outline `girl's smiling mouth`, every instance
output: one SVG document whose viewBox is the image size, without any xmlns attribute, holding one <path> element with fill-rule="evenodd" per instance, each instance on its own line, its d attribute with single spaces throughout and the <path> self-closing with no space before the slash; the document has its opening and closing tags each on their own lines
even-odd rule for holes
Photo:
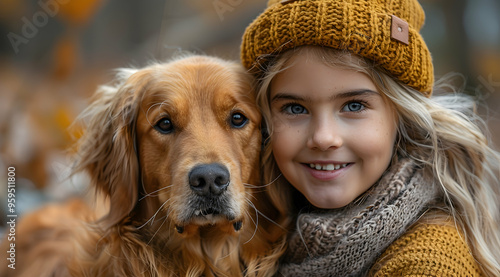
<svg viewBox="0 0 500 277">
<path fill-rule="evenodd" d="M 344 175 L 345 171 L 351 167 L 355 163 L 330 163 L 332 162 L 324 163 L 313 162 L 309 163 L 302 163 L 302 164 L 309 174 L 314 178 L 321 181 L 330 181 L 334 179 L 338 178 Z"/>
<path fill-rule="evenodd" d="M 350 163 L 335 164 L 333 163 L 325 164 L 313 163 L 309 163 L 309 167 L 312 169 L 318 170 L 329 171 L 337 170 L 341 168 L 343 168 L 349 165 Z"/>
</svg>

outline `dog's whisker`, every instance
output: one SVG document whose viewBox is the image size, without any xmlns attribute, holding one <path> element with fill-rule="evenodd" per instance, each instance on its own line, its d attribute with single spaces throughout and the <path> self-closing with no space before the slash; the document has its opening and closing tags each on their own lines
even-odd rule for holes
<svg viewBox="0 0 500 277">
<path fill-rule="evenodd" d="M 252 217 L 250 215 L 248 211 L 246 211 L 247 214 L 251 220 L 254 224 L 256 227 L 258 224 L 257 225 L 258 221 L 258 216 L 257 209 L 254 204 L 250 200 L 246 199 L 245 199 L 250 206 L 256 211 L 256 221 L 254 221 Z"/>
<path fill-rule="evenodd" d="M 155 171 L 156 174 L 161 175 L 168 177 L 171 177 L 172 175 L 168 173 L 161 172 Z"/>
<path fill-rule="evenodd" d="M 258 186 L 250 184 L 244 183 L 245 187 L 254 188 L 264 188 L 271 185 L 279 179 L 282 175 L 281 172 L 276 178 L 269 183 L 267 184 Z"/>
<path fill-rule="evenodd" d="M 252 240 L 255 236 L 257 232 L 258 228 L 258 211 L 254 204 L 250 201 L 247 198 L 246 200 L 249 204 L 256 212 L 256 218 L 255 222 L 251 216 L 248 217 L 252 220 L 253 224 L 254 222 L 255 227 L 254 231 L 251 237 L 245 242 L 242 244 L 246 244 Z"/>
<path fill-rule="evenodd" d="M 243 183 L 244 186 L 250 188 L 260 188 L 260 186 L 258 186 L 246 183 Z"/>
<path fill-rule="evenodd" d="M 154 219 L 156 216 L 160 211 L 171 199 L 169 199 L 163 203 L 157 210 L 153 216 L 148 219 L 145 223 L 138 227 L 138 229 L 140 229 L 147 225 L 150 221 L 152 221 L 151 224 L 153 224 L 154 220 Z"/>
<path fill-rule="evenodd" d="M 257 200 L 256 196 L 253 194 L 249 192 L 245 192 L 245 195 L 253 199 L 253 200 Z M 250 202 L 251 200 L 247 198 Z"/>
<path fill-rule="evenodd" d="M 167 214 L 159 218 L 158 219 L 158 220 L 162 220 L 168 217 L 168 212 Z"/>
<path fill-rule="evenodd" d="M 274 180 L 267 184 L 262 186 L 262 187 L 266 187 L 272 184 L 278 180 L 282 175 L 281 172 Z"/>
<path fill-rule="evenodd" d="M 255 198 L 256 193 L 257 194 L 261 194 L 265 192 L 265 190 L 254 190 L 250 192 L 248 190 L 246 193 L 247 195 L 251 195 Z"/>
<path fill-rule="evenodd" d="M 167 214 L 160 226 L 159 226 L 151 238 L 148 242 L 147 244 L 149 245 L 152 241 L 156 235 L 165 223 L 166 222 L 169 215 L 170 214 Z"/>
<path fill-rule="evenodd" d="M 137 201 L 139 201 L 144 200 L 142 199 L 152 196 L 154 195 L 153 194 L 165 189 L 171 188 L 174 185 L 169 185 L 171 186 L 166 186 L 161 188 L 157 190 L 146 194 Z M 158 196 L 159 194 L 155 195 L 154 196 Z"/>
<path fill-rule="evenodd" d="M 244 186 L 250 190 L 252 190 L 252 192 L 256 193 L 265 191 L 265 188 L 256 186 L 249 185 L 247 184 L 243 184 Z"/>
<path fill-rule="evenodd" d="M 161 108 L 161 106 L 163 102 L 162 103 L 158 103 L 151 105 L 148 109 L 146 113 L 146 119 L 148 123 L 149 123 L 152 128 L 153 126 L 154 125 L 150 122 L 149 117 L 150 116 L 148 116 L 151 109 L 156 106 L 159 105 L 160 105 Z"/>
<path fill-rule="evenodd" d="M 143 200 L 143 198 L 150 197 L 157 197 L 161 195 L 168 194 L 168 191 L 163 191 L 165 192 L 161 192 L 156 194 L 151 193 L 147 195 L 139 200 L 137 201 Z"/>
<path fill-rule="evenodd" d="M 167 100 L 165 100 L 160 103 L 160 108 L 165 104 Z"/>
<path fill-rule="evenodd" d="M 283 230 L 287 231 L 285 230 L 288 230 L 273 220 L 271 219 L 263 213 L 258 210 L 252 202 L 247 199 L 250 203 L 248 203 L 252 206 L 253 206 L 256 211 L 256 212 L 269 221 Z"/>
<path fill-rule="evenodd" d="M 245 211 L 245 213 L 250 219 L 253 223 L 255 227 L 256 226 L 257 228 L 257 224 L 256 223 L 251 216 L 249 211 Z M 257 213 L 256 215 L 258 216 Z"/>
</svg>

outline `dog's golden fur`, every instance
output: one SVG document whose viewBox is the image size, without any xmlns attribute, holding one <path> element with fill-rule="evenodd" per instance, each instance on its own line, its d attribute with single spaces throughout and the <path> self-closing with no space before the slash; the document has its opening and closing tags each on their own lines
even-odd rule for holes
<svg viewBox="0 0 500 277">
<path fill-rule="evenodd" d="M 75 171 L 87 171 L 96 190 L 107 198 L 109 206 L 105 216 L 91 224 L 80 224 L 70 241 L 75 245 L 66 254 L 67 268 L 72 276 L 270 276 L 275 273 L 279 256 L 283 250 L 282 230 L 273 220 L 277 215 L 265 195 L 263 186 L 259 186 L 260 115 L 256 106 L 251 77 L 238 64 L 207 56 L 188 56 L 162 64 L 155 64 L 139 70 L 122 70 L 116 85 L 100 87 L 94 101 L 84 113 L 87 123 L 85 134 L 79 141 Z M 194 169 L 205 164 L 228 173 L 228 180 L 206 188 L 192 177 Z"/>
</svg>

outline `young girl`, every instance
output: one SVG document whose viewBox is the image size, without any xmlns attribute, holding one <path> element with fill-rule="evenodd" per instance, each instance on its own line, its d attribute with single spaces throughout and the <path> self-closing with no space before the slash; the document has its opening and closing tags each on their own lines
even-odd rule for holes
<svg viewBox="0 0 500 277">
<path fill-rule="evenodd" d="M 423 10 L 416 0 L 383 1 L 313 0 L 283 1 L 270 0 L 267 8 L 247 29 L 243 38 L 242 63 L 255 74 L 260 85 L 258 100 L 265 120 L 264 181 L 270 184 L 268 194 L 283 216 L 280 223 L 289 227 L 287 249 L 281 260 L 279 274 L 290 276 L 500 276 L 500 184 L 499 180 L 500 154 L 492 149 L 482 131 L 483 123 L 473 112 L 473 103 L 468 97 L 455 93 L 438 95 L 447 85 L 434 84 L 431 56 L 419 32 L 424 22 Z"/>
</svg>

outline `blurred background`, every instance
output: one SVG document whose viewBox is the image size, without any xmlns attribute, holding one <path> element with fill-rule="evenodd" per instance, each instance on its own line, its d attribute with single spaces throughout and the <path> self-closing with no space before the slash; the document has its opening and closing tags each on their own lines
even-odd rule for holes
<svg viewBox="0 0 500 277">
<path fill-rule="evenodd" d="M 71 160 L 67 150 L 81 131 L 77 128 L 67 129 L 77 116 L 89 103 L 89 98 L 99 84 L 111 82 L 116 67 L 144 66 L 153 59 L 164 60 L 181 51 L 209 54 L 235 60 L 239 59 L 239 46 L 244 29 L 265 7 L 267 0 L 149 0 L 139 1 L 117 0 L 0 0 L 0 228 L 6 222 L 7 194 L 7 168 L 14 165 L 16 176 L 16 213 L 20 215 L 48 201 L 59 201 L 81 192 L 87 183 L 84 176 L 68 177 Z M 484 103 L 480 111 L 488 122 L 493 141 L 500 146 L 500 0 L 420 0 L 427 17 L 422 33 L 433 55 L 436 78 L 451 72 L 458 72 L 464 76 L 466 91 Z"/>
</svg>

